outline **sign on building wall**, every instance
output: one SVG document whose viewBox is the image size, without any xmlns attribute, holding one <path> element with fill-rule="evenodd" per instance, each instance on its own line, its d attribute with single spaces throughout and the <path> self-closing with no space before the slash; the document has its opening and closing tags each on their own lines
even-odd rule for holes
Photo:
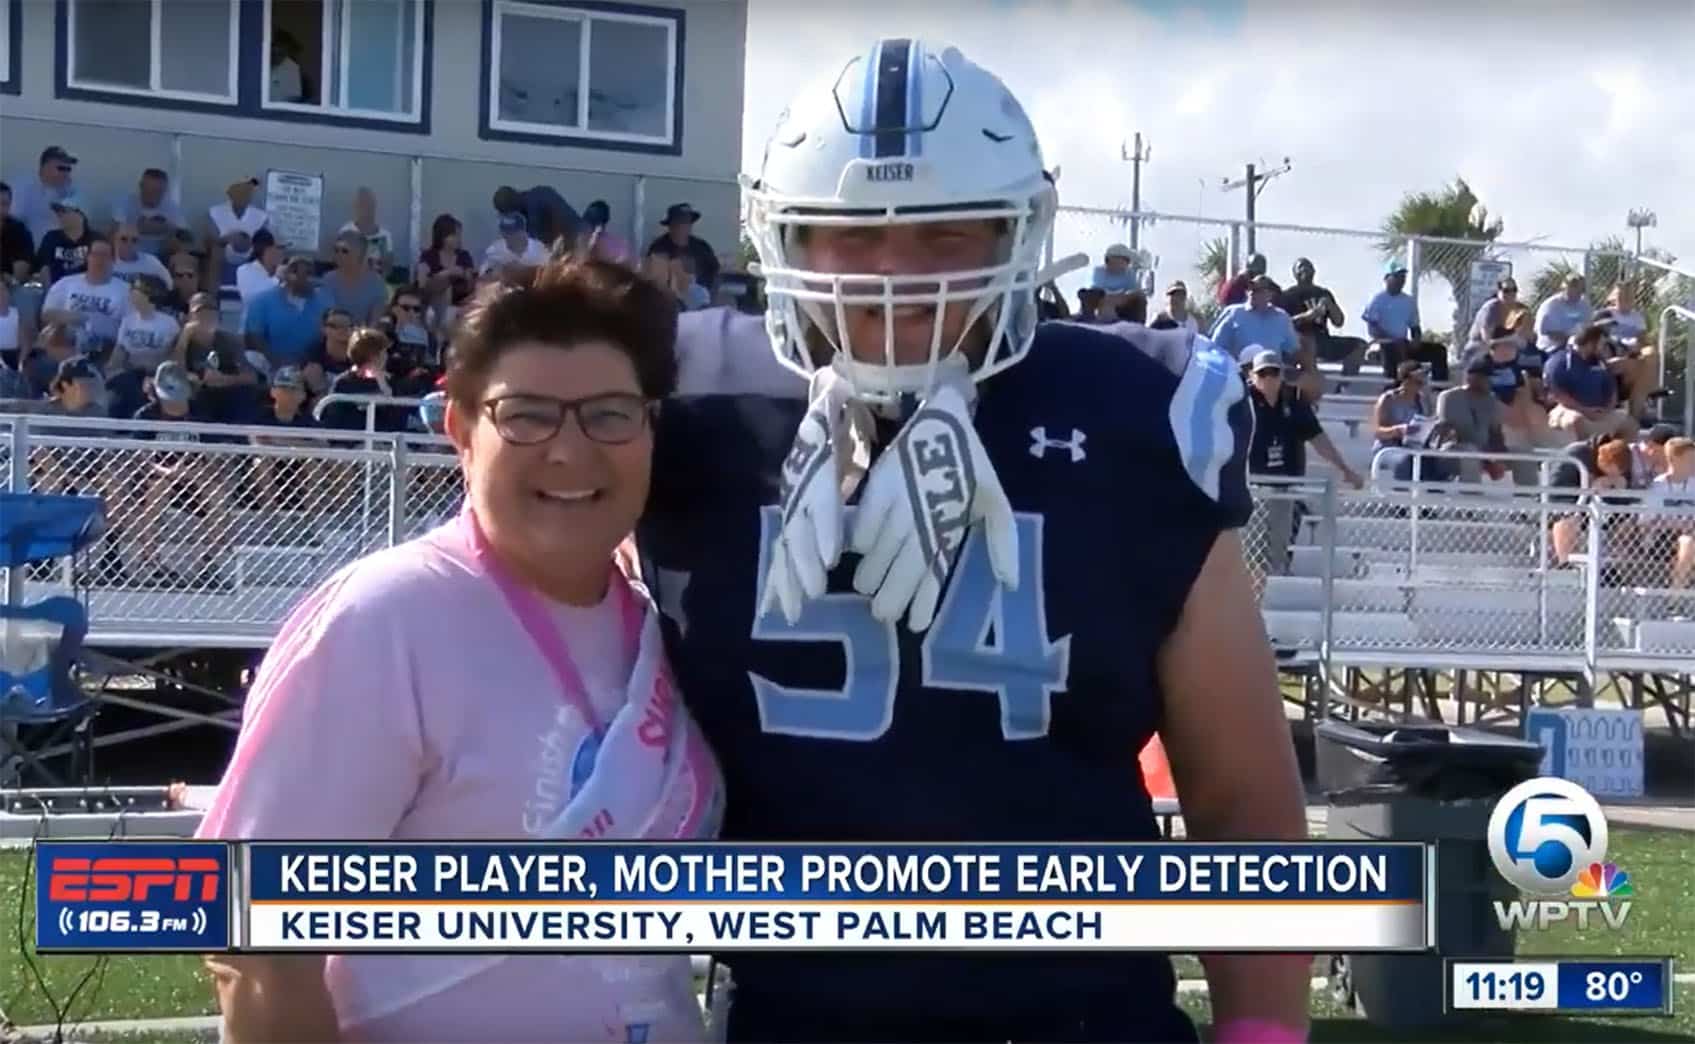
<svg viewBox="0 0 1695 1044">
<path fill-rule="evenodd" d="M 1461 303 L 1461 312 L 1455 332 L 1457 338 L 1463 339 L 1478 311 L 1488 299 L 1494 296 L 1498 282 L 1512 276 L 1512 264 L 1508 261 L 1489 259 L 1478 259 L 1471 262 L 1467 292 L 1467 300 Z"/>
<path fill-rule="evenodd" d="M 1540 775 L 1564 778 L 1579 785 L 1597 797 L 1640 797 L 1643 793 L 1644 737 L 1640 710 L 1565 707 L 1561 708 L 1533 708 L 1525 720 L 1526 738 L 1544 748 Z"/>
<path fill-rule="evenodd" d="M 274 236 L 291 250 L 317 253 L 320 245 L 324 180 L 323 175 L 277 170 L 267 171 L 265 182 L 265 209 L 269 216 L 269 226 Z"/>
</svg>

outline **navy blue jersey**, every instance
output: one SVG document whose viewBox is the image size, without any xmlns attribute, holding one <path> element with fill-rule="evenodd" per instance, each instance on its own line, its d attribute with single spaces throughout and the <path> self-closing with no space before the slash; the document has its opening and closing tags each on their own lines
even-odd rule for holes
<svg viewBox="0 0 1695 1044">
<path fill-rule="evenodd" d="M 1070 324 L 1048 324 L 1023 362 L 983 383 L 974 423 L 1017 516 L 1021 583 L 1016 593 L 998 588 L 980 532 L 964 544 L 932 627 L 924 636 L 875 620 L 851 584 L 852 554 L 831 575 L 830 591 L 791 626 L 778 611 L 754 619 L 777 519 L 781 465 L 806 404 L 752 396 L 697 397 L 666 402 L 657 432 L 652 500 L 638 537 L 667 620 L 667 640 L 684 694 L 722 761 L 728 787 L 725 838 L 786 841 L 1145 840 L 1159 837 L 1136 754 L 1160 724 L 1163 702 L 1155 660 L 1218 533 L 1243 523 L 1251 508 L 1243 472 L 1252 422 L 1236 366 L 1219 352 L 1196 360 L 1180 378 L 1120 337 Z M 1158 955 L 820 956 L 736 954 L 733 1037 L 817 1035 L 811 1039 L 1183 1039 L 1194 1033 L 1173 1003 L 1170 964 Z"/>
</svg>

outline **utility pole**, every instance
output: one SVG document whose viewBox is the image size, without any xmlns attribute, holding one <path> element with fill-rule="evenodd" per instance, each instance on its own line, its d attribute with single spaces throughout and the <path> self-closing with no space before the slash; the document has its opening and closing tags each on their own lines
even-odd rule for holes
<svg viewBox="0 0 1695 1044">
<path fill-rule="evenodd" d="M 1247 249 L 1250 254 L 1255 252 L 1255 228 L 1257 196 L 1268 182 L 1276 177 L 1289 172 L 1292 168 L 1292 161 L 1286 156 L 1279 167 L 1259 173 L 1255 163 L 1247 163 L 1244 178 L 1236 181 L 1225 179 L 1222 186 L 1223 190 L 1230 191 L 1240 188 L 1246 188 L 1245 218 L 1247 223 Z"/>
<path fill-rule="evenodd" d="M 1141 132 L 1136 132 L 1134 136 L 1134 145 L 1133 150 L 1121 145 L 1121 155 L 1124 161 L 1131 163 L 1133 167 L 1132 184 L 1132 216 L 1130 220 L 1130 246 L 1133 251 L 1139 249 L 1139 219 L 1136 215 L 1140 214 L 1140 175 L 1141 167 L 1144 162 L 1151 162 L 1151 143 L 1145 150 Z"/>
</svg>

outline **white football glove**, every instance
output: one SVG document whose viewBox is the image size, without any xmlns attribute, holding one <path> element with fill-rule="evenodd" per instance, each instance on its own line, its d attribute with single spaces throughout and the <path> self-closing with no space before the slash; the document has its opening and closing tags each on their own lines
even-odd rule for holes
<svg viewBox="0 0 1695 1044">
<path fill-rule="evenodd" d="M 952 383 L 942 386 L 920 406 L 870 470 L 850 539 L 851 549 L 864 556 L 854 574 L 854 589 L 871 598 L 871 611 L 878 620 L 891 621 L 908 611 L 908 627 L 922 633 L 932 622 L 943 585 L 971 526 L 983 522 L 993 572 L 1003 587 L 1015 591 L 1019 580 L 1017 535 L 1011 506 L 972 424 L 967 393 Z"/>
<path fill-rule="evenodd" d="M 809 394 L 810 405 L 782 467 L 781 523 L 770 557 L 760 615 L 778 605 L 791 625 L 799 620 L 805 599 L 819 597 L 826 592 L 828 572 L 837 564 L 842 549 L 843 503 L 862 473 L 869 453 L 864 429 L 855 424 L 849 385 L 830 369 L 820 369 L 812 378 Z"/>
</svg>

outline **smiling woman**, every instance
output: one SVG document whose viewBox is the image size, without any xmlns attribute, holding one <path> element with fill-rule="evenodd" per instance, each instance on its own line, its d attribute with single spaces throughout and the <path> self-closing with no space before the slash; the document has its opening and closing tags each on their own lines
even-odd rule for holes
<svg viewBox="0 0 1695 1044">
<path fill-rule="evenodd" d="M 233 839 L 492 840 L 516 837 L 701 839 L 716 836 L 723 790 L 715 762 L 695 724 L 678 707 L 659 741 L 637 728 L 654 701 L 676 702 L 652 602 L 621 548 L 648 496 L 652 405 L 675 385 L 675 313 L 661 289 L 617 265 L 592 261 L 544 267 L 530 287 L 494 290 L 471 306 L 448 373 L 446 428 L 460 459 L 469 496 L 462 517 L 432 533 L 354 563 L 310 595 L 287 621 L 254 682 L 234 758 L 200 830 L 203 837 Z M 704 1034 L 687 957 L 634 957 L 345 955 L 329 957 L 214 958 L 225 1040 L 502 1040 L 619 1039 L 696 1040 Z M 324 800 L 299 800 L 303 780 Z"/>
</svg>

